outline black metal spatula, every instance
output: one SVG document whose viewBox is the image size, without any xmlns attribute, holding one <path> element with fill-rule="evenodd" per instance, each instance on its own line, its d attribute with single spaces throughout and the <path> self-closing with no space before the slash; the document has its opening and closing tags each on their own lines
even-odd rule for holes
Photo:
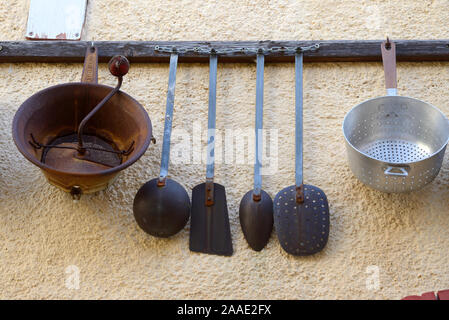
<svg viewBox="0 0 449 320">
<path fill-rule="evenodd" d="M 192 191 L 191 227 L 190 228 L 190 250 L 193 251 L 211 254 L 230 256 L 233 252 L 228 213 L 225 189 L 221 184 L 214 183 L 214 161 L 216 106 L 217 57 L 213 52 L 210 57 L 209 101 L 208 122 L 208 135 L 207 158 L 206 183 L 195 186 Z"/>
<path fill-rule="evenodd" d="M 295 184 L 280 191 L 276 196 L 274 200 L 274 222 L 277 235 L 283 249 L 290 254 L 300 256 L 313 254 L 322 250 L 325 246 L 327 242 L 329 233 L 329 213 L 328 202 L 325 193 L 317 187 L 303 184 L 303 123 L 302 119 L 303 115 L 303 54 L 301 50 L 296 53 L 295 60 L 295 90 L 296 100 L 295 104 L 296 120 L 296 158 L 295 167 L 296 171 Z"/>
</svg>

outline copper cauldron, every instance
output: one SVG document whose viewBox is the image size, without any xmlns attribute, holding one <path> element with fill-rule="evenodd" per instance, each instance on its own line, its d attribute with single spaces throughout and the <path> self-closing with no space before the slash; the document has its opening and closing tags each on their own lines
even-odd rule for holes
<svg viewBox="0 0 449 320">
<path fill-rule="evenodd" d="M 152 139 L 152 127 L 150 119 L 145 110 L 137 101 L 127 94 L 119 90 L 122 80 L 121 75 L 116 89 L 97 83 L 98 61 L 97 49 L 93 46 L 87 49 L 81 82 L 60 84 L 40 91 L 28 98 L 19 108 L 13 120 L 13 137 L 18 150 L 30 161 L 41 169 L 50 183 L 70 193 L 75 197 L 105 189 L 120 171 L 137 161 L 146 151 Z"/>
</svg>

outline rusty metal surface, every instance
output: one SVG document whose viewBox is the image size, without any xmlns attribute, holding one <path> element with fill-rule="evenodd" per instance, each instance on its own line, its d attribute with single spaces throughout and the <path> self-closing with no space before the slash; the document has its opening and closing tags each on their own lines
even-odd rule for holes
<svg viewBox="0 0 449 320">
<path fill-rule="evenodd" d="M 129 63 L 125 56 L 117 56 L 110 60 L 109 69 L 114 76 L 118 77 L 118 85 L 112 90 L 81 120 L 76 133 L 56 137 L 50 144 L 43 144 L 37 141 L 32 133 L 30 143 L 36 149 L 44 148 L 41 160 L 44 163 L 50 164 L 56 168 L 72 171 L 82 172 L 95 170 L 95 164 L 99 165 L 102 167 L 114 167 L 120 165 L 124 156 L 129 155 L 133 150 L 134 140 L 128 149 L 124 150 L 118 150 L 113 141 L 107 141 L 103 138 L 98 136 L 83 134 L 85 126 L 88 122 L 109 100 L 115 94 L 116 94 L 122 85 L 123 77 L 129 70 Z M 82 82 L 91 83 L 97 83 L 98 75 L 98 55 L 95 47 L 91 46 L 86 51 L 86 56 L 82 76 Z M 120 72 L 120 66 L 125 66 L 124 72 Z"/>
<path fill-rule="evenodd" d="M 123 80 L 123 76 L 128 72 L 129 68 L 129 63 L 126 57 L 121 56 L 117 56 L 112 58 L 110 63 L 109 68 L 112 74 L 118 78 L 118 82 L 115 88 L 112 90 L 82 119 L 78 127 L 77 133 L 78 147 L 78 152 L 80 155 L 84 155 L 87 147 L 83 145 L 83 135 L 84 129 L 91 118 L 95 116 L 102 107 L 118 92 L 122 84 Z M 119 70 L 120 64 L 127 65 L 126 72 L 122 73 L 118 73 L 112 72 Z M 88 52 L 92 50 L 92 47 L 87 50 Z M 96 71 L 97 67 L 98 66 L 94 66 Z M 113 68 L 110 67 L 113 66 Z"/>
<path fill-rule="evenodd" d="M 41 160 L 44 163 L 60 170 L 84 172 L 89 171 L 93 172 L 110 168 L 120 165 L 123 159 L 122 155 L 114 144 L 94 135 L 84 135 L 83 138 L 85 143 L 86 151 L 80 155 L 77 148 L 78 144 L 78 137 L 76 133 L 64 136 L 58 137 L 51 142 L 50 145 L 44 147 Z"/>
<path fill-rule="evenodd" d="M 91 147 L 87 155 L 77 154 L 76 150 L 56 148 L 49 153 L 46 147 L 37 148 L 32 142 L 37 141 L 43 146 L 48 146 L 54 143 L 67 145 L 68 141 L 57 141 L 61 138 L 76 134 L 81 121 L 102 101 L 114 90 L 110 87 L 90 82 L 82 82 L 57 85 L 40 91 L 29 98 L 20 106 L 13 120 L 13 138 L 20 152 L 30 161 L 42 169 L 50 182 L 68 192 L 85 193 L 90 193 L 106 188 L 111 180 L 116 174 L 130 165 L 142 156 L 148 147 L 152 137 L 152 127 L 151 122 L 144 108 L 135 100 L 124 92 L 120 91 L 111 96 L 101 109 L 96 112 L 85 126 L 84 133 L 88 139 Z M 91 64 L 86 61 L 85 68 L 90 68 L 89 79 L 96 79 L 97 67 L 96 63 Z M 111 158 L 112 150 L 120 152 L 120 160 Z M 105 153 L 98 157 L 98 152 Z M 64 164 L 56 163 L 63 160 Z M 106 149 L 102 151 L 95 149 Z"/>
<path fill-rule="evenodd" d="M 151 122 L 146 112 L 138 102 L 124 92 L 120 91 L 108 102 L 88 124 L 85 132 L 114 142 L 119 150 L 125 150 L 135 141 L 134 149 L 129 155 L 124 157 L 123 161 L 119 166 L 102 170 L 64 171 L 42 162 L 42 150 L 36 150 L 29 142 L 32 133 L 38 141 L 49 145 L 55 138 L 76 132 L 79 122 L 112 88 L 101 84 L 72 83 L 54 86 L 43 90 L 28 98 L 21 106 L 14 117 L 13 126 L 13 137 L 20 152 L 29 160 L 50 175 L 52 182 L 67 191 L 71 190 L 72 186 L 79 185 L 85 194 L 99 189 L 98 183 L 105 187 L 110 179 L 117 173 L 135 162 L 146 150 L 150 142 L 152 130 Z M 86 105 L 86 98 L 90 99 L 90 104 Z"/>
<path fill-rule="evenodd" d="M 84 61 L 83 69 L 81 78 L 81 82 L 90 83 L 98 83 L 98 48 L 94 46 L 91 44 L 86 51 Z"/>
<path fill-rule="evenodd" d="M 31 0 L 27 25 L 26 38 L 30 40 L 80 40 L 82 29 L 84 24 L 87 4 L 87 0 Z"/>
</svg>

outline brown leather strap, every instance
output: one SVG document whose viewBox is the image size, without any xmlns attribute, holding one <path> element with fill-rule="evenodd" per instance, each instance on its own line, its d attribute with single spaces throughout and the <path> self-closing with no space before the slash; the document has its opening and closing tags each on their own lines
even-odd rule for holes
<svg viewBox="0 0 449 320">
<path fill-rule="evenodd" d="M 92 83 L 98 83 L 98 56 L 97 49 L 95 46 L 91 46 L 87 48 L 85 57 L 83 70 L 81 80 L 81 82 Z"/>
<path fill-rule="evenodd" d="M 395 43 L 389 40 L 382 42 L 381 47 L 382 57 L 384 69 L 385 77 L 385 83 L 387 89 L 397 89 L 397 83 L 396 60 L 396 52 Z"/>
</svg>

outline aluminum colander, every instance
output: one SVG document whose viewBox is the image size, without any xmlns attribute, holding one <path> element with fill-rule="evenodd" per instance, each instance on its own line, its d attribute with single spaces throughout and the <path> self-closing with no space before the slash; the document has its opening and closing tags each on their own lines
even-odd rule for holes
<svg viewBox="0 0 449 320">
<path fill-rule="evenodd" d="M 395 44 L 387 40 L 381 46 L 388 96 L 380 97 L 365 101 L 353 108 L 345 117 L 343 123 L 343 129 L 350 168 L 356 177 L 362 182 L 370 187 L 380 191 L 391 193 L 408 192 L 420 189 L 434 180 L 440 171 L 449 137 L 449 121 L 442 112 L 432 105 L 414 98 L 397 96 Z"/>
</svg>

